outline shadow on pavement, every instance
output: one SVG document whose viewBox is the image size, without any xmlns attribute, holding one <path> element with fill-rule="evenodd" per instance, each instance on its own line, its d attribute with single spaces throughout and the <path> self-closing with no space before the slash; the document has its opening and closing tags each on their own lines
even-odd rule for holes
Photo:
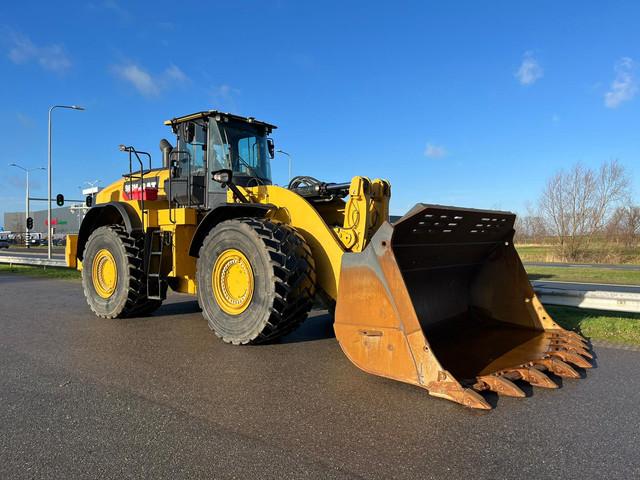
<svg viewBox="0 0 640 480">
<path fill-rule="evenodd" d="M 312 316 L 303 322 L 296 330 L 282 338 L 279 343 L 293 343 L 306 342 L 327 339 L 336 337 L 333 328 L 333 317 L 326 312 Z"/>
<path fill-rule="evenodd" d="M 157 317 L 177 315 L 190 314 L 194 313 L 201 312 L 201 310 L 196 299 L 186 301 L 165 303 L 157 310 L 151 314 L 151 317 Z"/>
</svg>

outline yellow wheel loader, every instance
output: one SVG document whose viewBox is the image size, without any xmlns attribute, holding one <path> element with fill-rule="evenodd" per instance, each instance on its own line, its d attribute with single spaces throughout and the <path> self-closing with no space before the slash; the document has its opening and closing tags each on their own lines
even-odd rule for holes
<svg viewBox="0 0 640 480">
<path fill-rule="evenodd" d="M 120 146 L 129 159 L 129 170 L 122 178 L 101 191 L 83 221 L 78 234 L 67 239 L 67 264 L 82 270 L 82 284 L 89 307 L 101 318 L 143 316 L 160 307 L 168 289 L 195 295 L 212 331 L 225 342 L 238 345 L 271 342 L 287 334 L 303 322 L 316 299 L 323 301 L 333 313 L 336 338 L 347 357 L 362 370 L 422 387 L 431 394 L 475 408 L 490 409 L 490 405 L 480 392 L 489 390 L 507 396 L 525 396 L 514 380 L 522 380 L 537 387 L 556 388 L 556 384 L 545 372 L 567 378 L 580 378 L 580 369 L 591 368 L 588 344 L 580 335 L 564 330 L 548 315 L 533 291 L 513 243 L 515 217 L 512 213 L 420 204 L 391 225 L 389 218 L 390 182 L 357 176 L 347 183 L 330 183 L 304 176 L 293 178 L 287 187 L 273 186 L 269 169 L 275 146 L 269 136 L 276 126 L 254 119 L 211 110 L 165 121 L 177 138 L 175 144 L 161 140 L 162 167 L 151 168 L 151 156 L 130 146 Z"/>
</svg>

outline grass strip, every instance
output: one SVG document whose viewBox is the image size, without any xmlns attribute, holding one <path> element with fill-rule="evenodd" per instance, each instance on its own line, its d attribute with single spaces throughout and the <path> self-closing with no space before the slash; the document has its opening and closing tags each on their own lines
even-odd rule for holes
<svg viewBox="0 0 640 480">
<path fill-rule="evenodd" d="M 35 277 L 48 278 L 71 279 L 75 280 L 81 278 L 81 273 L 75 269 L 56 267 L 49 267 L 22 265 L 18 265 L 0 264 L 0 273 L 8 273 L 22 275 L 26 275 Z"/>
<path fill-rule="evenodd" d="M 525 266 L 530 280 L 539 280 L 560 281 L 594 283 L 634 285 L 640 285 L 640 271 L 630 270 L 619 270 L 600 268 L 591 268 L 581 267 L 577 268 L 567 267 L 555 267 Z"/>
<path fill-rule="evenodd" d="M 566 329 L 573 330 L 592 340 L 631 345 L 640 345 L 640 314 L 582 309 L 574 307 L 554 306 L 545 306 L 548 312 L 556 322 Z"/>
</svg>

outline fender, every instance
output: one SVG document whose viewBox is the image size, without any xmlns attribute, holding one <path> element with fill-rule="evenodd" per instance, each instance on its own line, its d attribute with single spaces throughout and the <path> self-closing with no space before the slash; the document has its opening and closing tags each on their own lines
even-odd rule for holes
<svg viewBox="0 0 640 480">
<path fill-rule="evenodd" d="M 78 234 L 77 255 L 78 259 L 82 260 L 84 248 L 87 241 L 92 232 L 97 228 L 102 226 L 114 224 L 122 224 L 128 233 L 132 233 L 137 231 L 142 232 L 143 230 L 142 224 L 140 219 L 134 208 L 130 205 L 122 202 L 112 202 L 104 204 L 100 204 L 93 207 L 88 211 L 83 220 Z"/>
<path fill-rule="evenodd" d="M 208 213 L 199 224 L 193 237 L 189 249 L 189 255 L 193 257 L 198 257 L 200 248 L 204 240 L 211 230 L 218 224 L 224 221 L 236 218 L 245 217 L 264 218 L 269 210 L 275 207 L 270 204 L 248 203 L 233 203 L 219 206 Z"/>
</svg>

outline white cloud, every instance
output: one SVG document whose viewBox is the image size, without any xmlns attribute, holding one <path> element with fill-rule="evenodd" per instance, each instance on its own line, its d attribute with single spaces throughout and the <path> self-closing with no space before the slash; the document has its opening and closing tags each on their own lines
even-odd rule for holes
<svg viewBox="0 0 640 480">
<path fill-rule="evenodd" d="M 239 89 L 233 87 L 227 84 L 223 84 L 212 87 L 211 94 L 215 103 L 219 104 L 219 108 L 227 108 L 233 110 L 237 110 L 237 107 L 235 99 L 241 93 Z"/>
<path fill-rule="evenodd" d="M 115 0 L 106 0 L 101 3 L 103 8 L 112 12 L 122 20 L 122 21 L 127 22 L 131 20 L 132 16 L 129 11 L 120 6 Z"/>
<path fill-rule="evenodd" d="M 59 44 L 54 44 L 39 46 L 33 43 L 29 37 L 15 32 L 11 32 L 9 40 L 11 45 L 8 54 L 9 59 L 16 64 L 25 64 L 34 61 L 46 70 L 61 73 L 70 68 L 72 63 L 65 51 L 63 46 Z"/>
<path fill-rule="evenodd" d="M 178 67 L 172 64 L 160 74 L 153 75 L 140 66 L 133 63 L 112 66 L 112 69 L 115 75 L 129 83 L 139 92 L 146 96 L 157 96 L 163 91 L 175 85 L 188 83 L 190 78 Z"/>
<path fill-rule="evenodd" d="M 130 65 L 117 66 L 113 68 L 116 74 L 134 86 L 138 91 L 144 95 L 153 96 L 160 93 L 160 87 L 155 79 L 154 80 L 148 72 L 134 64 L 128 64 Z"/>
<path fill-rule="evenodd" d="M 131 12 L 124 8 L 115 0 L 104 0 L 100 1 L 85 2 L 85 8 L 95 14 L 102 16 L 108 14 L 118 19 L 121 24 L 130 23 L 133 19 Z M 108 21 L 112 21 L 110 17 Z"/>
<path fill-rule="evenodd" d="M 423 154 L 427 157 L 432 158 L 441 158 L 445 157 L 448 153 L 444 146 L 432 144 L 433 143 L 428 143 Z"/>
<path fill-rule="evenodd" d="M 634 75 L 637 64 L 630 57 L 623 57 L 615 64 L 615 71 L 616 75 L 609 89 L 604 96 L 604 101 L 607 108 L 616 108 L 621 104 L 632 99 L 637 93 L 638 89 L 638 85 Z"/>
<path fill-rule="evenodd" d="M 165 71 L 165 75 L 167 79 L 180 83 L 185 83 L 189 81 L 189 80 L 185 73 L 177 66 L 172 64 Z"/>
<path fill-rule="evenodd" d="M 16 113 L 16 117 L 18 121 L 23 127 L 28 128 L 32 128 L 35 124 L 34 120 L 29 116 L 21 112 Z"/>
<path fill-rule="evenodd" d="M 531 85 L 539 79 L 543 77 L 544 71 L 537 60 L 534 57 L 532 52 L 525 52 L 521 65 L 515 74 L 515 76 L 522 85 Z"/>
</svg>

